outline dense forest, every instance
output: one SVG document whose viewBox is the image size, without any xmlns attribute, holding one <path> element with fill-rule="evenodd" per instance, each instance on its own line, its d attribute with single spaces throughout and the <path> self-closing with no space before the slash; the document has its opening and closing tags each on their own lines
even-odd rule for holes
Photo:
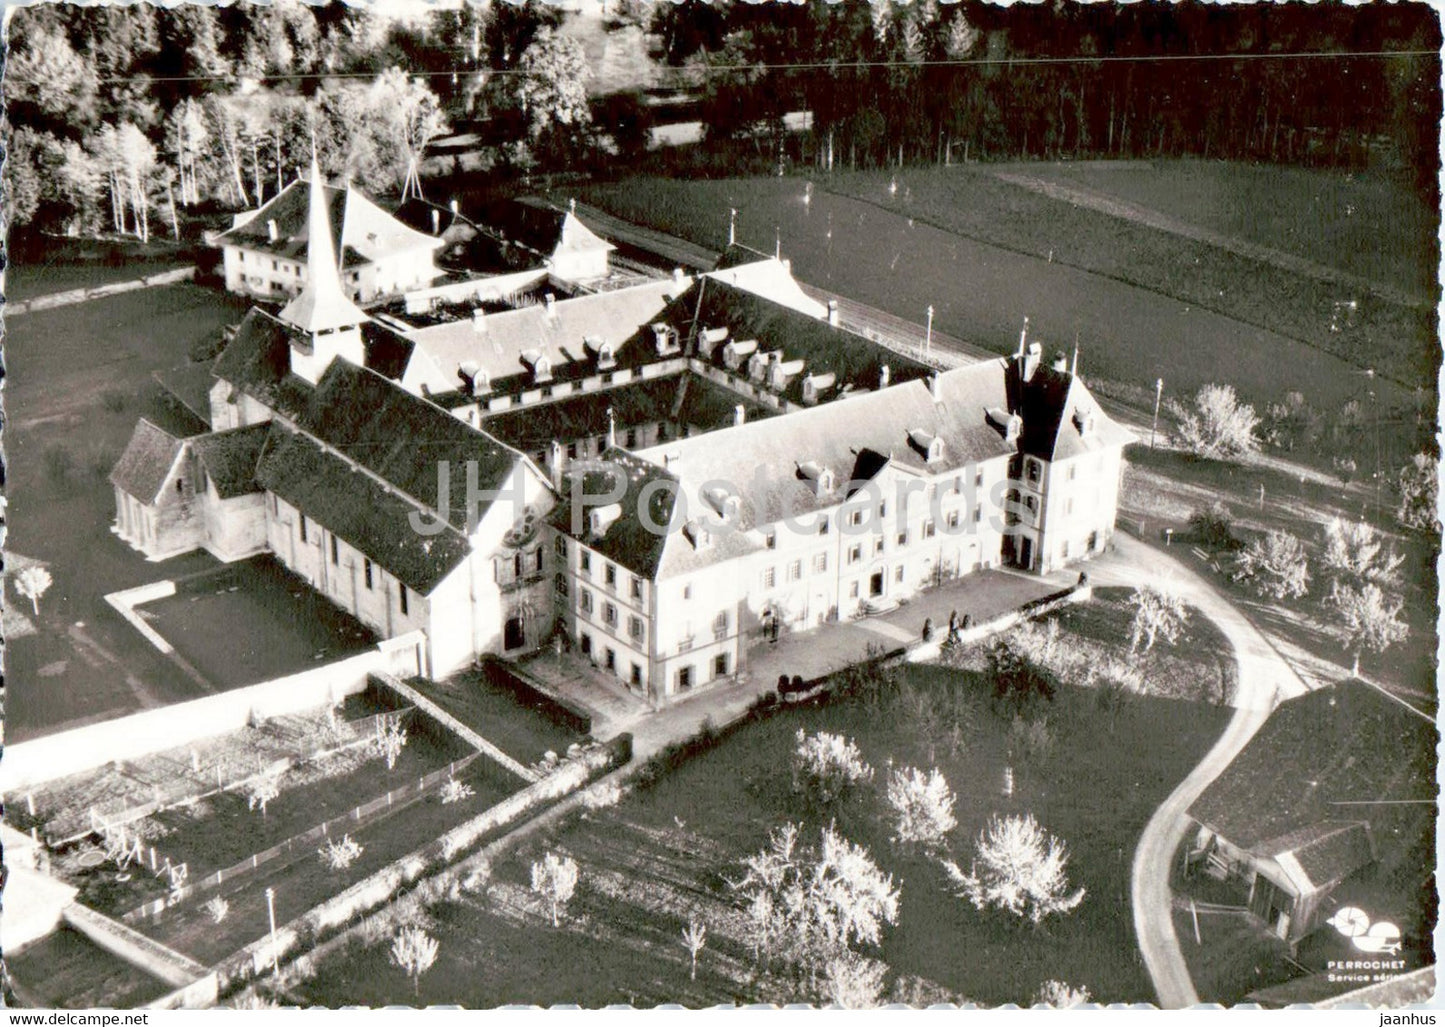
<svg viewBox="0 0 1445 1027">
<path fill-rule="evenodd" d="M 613 0 L 604 10 L 608 28 L 644 31 L 670 95 L 686 97 L 706 127 L 707 140 L 782 141 L 784 113 L 813 111 L 807 156 L 824 167 L 978 159 L 1194 156 L 1401 170 L 1434 203 L 1439 112 L 1439 21 L 1425 4 L 1117 5 L 1056 2 L 1003 8 L 977 2 L 779 3 Z M 9 224 L 82 234 L 116 232 L 148 237 L 153 218 L 178 235 L 187 211 L 244 208 L 272 194 L 317 152 L 327 173 L 364 181 L 373 192 L 397 195 L 418 190 L 427 146 L 445 132 L 487 126 L 499 172 L 566 167 L 600 168 L 644 150 L 657 107 L 639 92 L 594 96 L 582 44 L 569 36 L 562 11 L 539 0 L 466 5 L 402 23 L 362 8 L 284 1 L 260 7 L 38 5 L 13 12 L 4 89 L 9 127 L 5 209 Z"/>
</svg>

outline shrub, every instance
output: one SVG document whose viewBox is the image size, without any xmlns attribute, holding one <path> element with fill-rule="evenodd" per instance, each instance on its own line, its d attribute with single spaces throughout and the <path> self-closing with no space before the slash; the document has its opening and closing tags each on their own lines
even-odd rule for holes
<svg viewBox="0 0 1445 1027">
<path fill-rule="evenodd" d="M 986 656 L 988 673 L 993 683 L 994 700 L 1017 713 L 1027 711 L 1042 701 L 1052 701 L 1056 690 L 1056 680 L 1051 670 L 1036 663 L 1021 651 L 1016 641 L 1006 637 L 1000 637 L 988 648 Z"/>
<path fill-rule="evenodd" d="M 796 743 L 792 759 L 793 781 L 794 789 L 807 795 L 813 801 L 825 805 L 838 799 L 854 788 L 872 779 L 874 770 L 863 760 L 856 743 L 844 736 L 825 732 L 809 735 L 800 727 L 795 737 Z"/>
<path fill-rule="evenodd" d="M 453 777 L 449 777 L 442 787 L 441 792 L 441 799 L 443 804 L 452 804 L 473 797 L 475 793 L 474 789 L 468 784 Z"/>
<path fill-rule="evenodd" d="M 408 927 L 400 929 L 393 939 L 389 954 L 390 961 L 405 973 L 414 982 L 414 991 L 419 994 L 419 979 L 435 962 L 439 947 L 438 941 L 419 928 Z"/>
<path fill-rule="evenodd" d="M 573 896 L 580 874 L 577 863 L 569 857 L 548 851 L 541 860 L 531 864 L 531 889 L 548 905 L 553 926 L 558 927 L 560 913 Z"/>
<path fill-rule="evenodd" d="M 1249 581 L 1260 595 L 1278 600 L 1303 596 L 1307 591 L 1310 578 L 1307 556 L 1301 540 L 1288 532 L 1271 530 L 1263 535 L 1255 535 L 1238 555 L 1232 575 L 1236 580 Z"/>
<path fill-rule="evenodd" d="M 1092 997 L 1087 987 L 1075 987 L 1065 982 L 1057 980 L 1049 980 L 1042 983 L 1033 1004 L 1060 1009 L 1070 1008 L 1091 1003 Z"/>
<path fill-rule="evenodd" d="M 1205 509 L 1196 511 L 1191 516 L 1188 523 L 1195 541 L 1202 546 L 1213 549 L 1232 549 L 1238 544 L 1233 534 L 1234 519 L 1227 506 L 1221 501 L 1216 501 Z"/>
<path fill-rule="evenodd" d="M 1138 652 L 1141 641 L 1145 653 L 1151 651 L 1156 641 L 1161 639 L 1172 646 L 1181 637 L 1190 615 L 1182 597 L 1166 582 L 1147 582 L 1136 587 L 1129 601 L 1135 608 L 1130 637 L 1130 655 Z"/>
<path fill-rule="evenodd" d="M 318 852 L 322 862 L 327 868 L 336 871 L 347 869 L 362 855 L 364 849 L 347 834 L 339 840 L 329 840 Z"/>
<path fill-rule="evenodd" d="M 589 810 L 595 810 L 609 808 L 616 805 L 622 799 L 622 790 L 616 781 L 606 781 L 590 786 L 582 791 L 580 798 L 582 805 Z"/>
<path fill-rule="evenodd" d="M 230 910 L 230 903 L 224 898 L 218 895 L 210 898 L 202 907 L 215 924 L 221 924 L 227 917 Z"/>
</svg>

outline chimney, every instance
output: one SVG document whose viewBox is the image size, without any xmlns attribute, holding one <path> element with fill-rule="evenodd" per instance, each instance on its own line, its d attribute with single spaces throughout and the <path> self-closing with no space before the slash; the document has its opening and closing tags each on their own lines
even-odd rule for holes
<svg viewBox="0 0 1445 1027">
<path fill-rule="evenodd" d="M 486 332 L 486 314 L 484 309 L 480 308 L 474 308 L 471 316 L 473 331 L 478 334 Z"/>
<path fill-rule="evenodd" d="M 828 301 L 827 306 L 827 323 L 832 326 L 838 326 L 840 321 L 839 314 L 839 308 L 837 300 L 833 299 Z"/>
<path fill-rule="evenodd" d="M 740 426 L 745 423 L 746 413 L 744 405 L 739 404 L 735 406 L 734 415 L 734 426 Z"/>
<path fill-rule="evenodd" d="M 940 379 L 939 374 L 935 372 L 929 375 L 928 380 L 928 386 L 932 399 L 936 402 L 941 402 Z"/>
<path fill-rule="evenodd" d="M 275 219 L 268 219 L 267 224 L 267 229 L 269 240 L 273 242 L 277 241 L 279 233 L 277 223 Z"/>
<path fill-rule="evenodd" d="M 440 212 L 434 208 L 431 211 L 432 230 L 434 235 L 440 235 Z"/>
<path fill-rule="evenodd" d="M 575 198 L 569 198 L 569 213 L 575 215 L 576 207 L 576 202 Z"/>
<path fill-rule="evenodd" d="M 455 215 L 459 214 L 459 203 L 457 199 L 452 198 L 449 205 L 452 214 Z"/>
<path fill-rule="evenodd" d="M 888 364 L 881 364 L 879 372 L 879 388 L 881 389 L 889 386 L 891 379 L 891 372 Z"/>
<path fill-rule="evenodd" d="M 1024 319 L 1019 341 L 1018 357 L 1024 357 L 1027 342 L 1027 336 L 1029 324 L 1029 319 L 1026 315 Z"/>
<path fill-rule="evenodd" d="M 672 276 L 674 285 L 679 288 L 683 285 L 685 277 L 684 270 L 680 267 L 676 267 L 673 269 Z"/>
<path fill-rule="evenodd" d="M 555 316 L 555 295 L 551 292 L 544 293 L 544 303 L 547 316 L 551 317 Z"/>
<path fill-rule="evenodd" d="M 553 488 L 561 492 L 564 470 L 564 452 L 561 443 L 555 439 L 550 442 L 549 451 L 549 461 Z"/>
<path fill-rule="evenodd" d="M 1052 363 L 1052 370 L 1059 372 L 1066 372 L 1068 369 L 1068 355 L 1060 350 L 1056 355 Z"/>
</svg>

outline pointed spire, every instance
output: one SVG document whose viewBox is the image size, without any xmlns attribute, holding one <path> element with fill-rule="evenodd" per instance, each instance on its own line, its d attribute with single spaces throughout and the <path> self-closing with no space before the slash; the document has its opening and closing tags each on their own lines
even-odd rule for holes
<svg viewBox="0 0 1445 1027">
<path fill-rule="evenodd" d="M 299 294 L 281 311 L 279 318 L 310 334 L 361 324 L 368 318 L 351 300 L 343 287 L 331 230 L 326 192 L 316 156 L 313 150 L 308 194 L 307 282 Z"/>
</svg>

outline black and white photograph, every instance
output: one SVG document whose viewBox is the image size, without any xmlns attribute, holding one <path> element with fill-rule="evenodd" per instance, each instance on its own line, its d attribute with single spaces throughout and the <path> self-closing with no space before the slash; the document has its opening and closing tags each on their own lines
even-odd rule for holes
<svg viewBox="0 0 1445 1027">
<path fill-rule="evenodd" d="M 156 1010 L 568 1007 L 1355 1008 L 1366 1025 L 1437 1001 L 1442 11 L 1430 2 L 1211 3 L 937 0 L 238 0 L 222 5 L 36 1 L 3 7 L 3 465 L 0 997 L 9 1012 L 114 1010 L 140 1025 Z"/>
</svg>

